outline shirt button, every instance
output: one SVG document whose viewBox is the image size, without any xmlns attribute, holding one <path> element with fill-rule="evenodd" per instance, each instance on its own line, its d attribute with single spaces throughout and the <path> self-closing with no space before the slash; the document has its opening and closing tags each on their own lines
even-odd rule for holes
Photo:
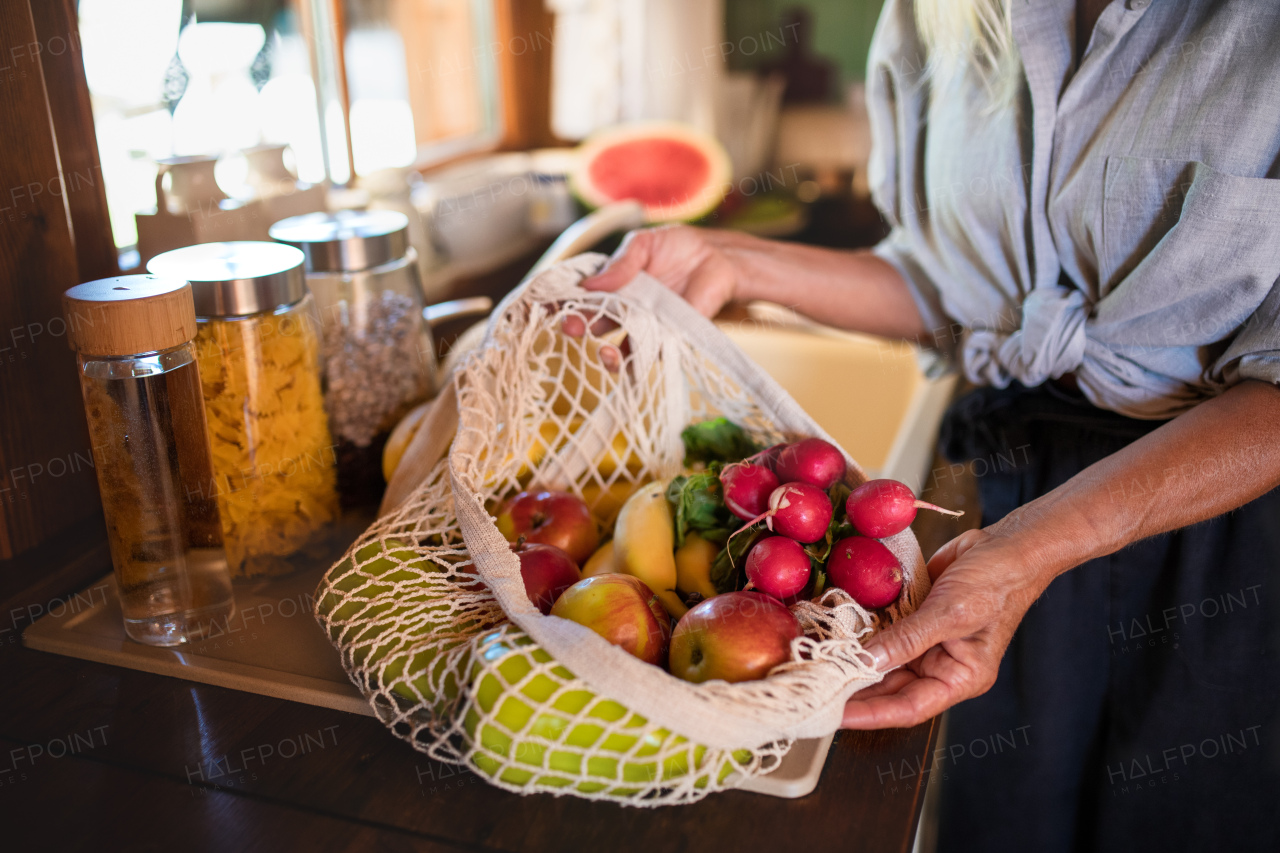
<svg viewBox="0 0 1280 853">
<path fill-rule="evenodd" d="M 1127 7 L 1131 10 L 1135 10 L 1139 11 L 1147 8 L 1150 4 L 1150 0 L 1128 0 Z"/>
</svg>

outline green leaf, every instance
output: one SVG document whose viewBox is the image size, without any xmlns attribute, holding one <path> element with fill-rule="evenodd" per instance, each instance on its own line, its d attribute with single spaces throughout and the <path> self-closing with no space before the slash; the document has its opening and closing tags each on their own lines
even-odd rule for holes
<svg viewBox="0 0 1280 853">
<path fill-rule="evenodd" d="M 832 537 L 832 532 L 829 528 L 824 537 L 816 542 L 803 545 L 803 549 L 809 557 L 813 565 L 818 566 L 824 566 L 830 552 L 831 546 L 834 540 Z"/>
<path fill-rule="evenodd" d="M 725 418 L 718 418 L 689 425 L 681 434 L 686 450 L 685 465 L 690 466 L 698 462 L 717 462 L 725 463 L 739 461 L 757 452 L 761 448 L 741 427 Z"/>
<path fill-rule="evenodd" d="M 848 522 L 845 505 L 851 489 L 843 483 L 836 483 L 828 491 L 828 495 L 832 502 L 833 508 L 833 515 L 826 536 L 829 543 L 833 543 L 849 536 L 855 535 L 856 529 Z"/>
<path fill-rule="evenodd" d="M 828 491 L 828 495 L 832 503 L 833 509 L 833 522 L 838 520 L 843 521 L 846 517 L 845 505 L 852 490 L 844 482 L 836 482 Z"/>
<path fill-rule="evenodd" d="M 720 466 L 714 463 L 709 470 L 675 478 L 668 487 L 666 497 L 673 509 L 675 520 L 676 546 L 681 547 L 690 531 L 696 531 L 709 541 L 723 543 L 740 523 L 725 507 L 718 475 Z"/>
<path fill-rule="evenodd" d="M 824 567 L 817 567 L 813 572 L 811 580 L 812 586 L 812 590 L 807 597 L 811 598 L 815 598 L 821 594 L 826 588 L 828 581 L 828 577 Z"/>
<path fill-rule="evenodd" d="M 738 590 L 745 586 L 745 574 L 744 567 L 746 556 L 754 544 L 769 533 L 761 524 L 737 535 L 718 553 L 713 562 L 710 574 L 710 578 L 718 593 L 724 593 Z"/>
<path fill-rule="evenodd" d="M 834 543 L 849 536 L 855 535 L 856 531 L 847 519 L 845 504 L 851 489 L 843 483 L 836 483 L 827 492 L 833 506 L 832 518 L 822 540 L 803 546 L 810 559 L 812 569 L 810 597 L 816 597 L 823 591 L 829 580 L 826 570 L 826 563 L 830 556 Z"/>
<path fill-rule="evenodd" d="M 833 514 L 823 538 L 803 546 L 815 569 L 823 568 L 829 556 L 833 543 L 847 536 L 853 535 L 855 531 L 847 521 L 844 506 L 845 500 L 850 492 L 849 488 L 842 483 L 837 483 L 827 491 L 833 505 Z"/>
</svg>

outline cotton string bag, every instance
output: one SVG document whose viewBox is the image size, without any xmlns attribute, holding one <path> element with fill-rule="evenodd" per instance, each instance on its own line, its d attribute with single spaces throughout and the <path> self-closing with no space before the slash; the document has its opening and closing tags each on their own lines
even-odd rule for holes
<svg viewBox="0 0 1280 853">
<path fill-rule="evenodd" d="M 546 792 L 646 806 L 688 803 L 774 769 L 796 739 L 822 737 L 838 728 L 845 702 L 855 692 L 881 680 L 861 641 L 916 609 L 930 588 L 920 549 L 909 528 L 883 541 L 902 565 L 905 586 L 897 604 L 869 613 L 838 588 L 792 606 L 806 633 L 792 643 L 792 660 L 758 681 L 688 683 L 634 657 L 579 624 L 541 614 L 525 593 L 518 560 L 493 520 L 503 500 L 531 485 L 579 494 L 607 532 L 627 496 L 639 485 L 679 475 L 684 465 L 681 432 L 689 423 L 722 415 L 743 426 L 762 446 L 809 435 L 832 440 L 766 373 L 685 302 L 644 272 L 617 293 L 585 292 L 578 283 L 606 260 L 591 253 L 564 261 L 521 285 L 495 309 L 480 347 L 464 358 L 421 425 L 389 487 L 383 514 L 327 574 L 317 593 L 317 617 L 340 652 L 344 668 L 390 730 L 436 760 L 471 767 L 495 786 L 521 793 Z M 574 315 L 588 331 L 577 338 L 564 333 L 561 323 Z M 847 454 L 849 486 L 863 483 L 867 476 Z"/>
</svg>

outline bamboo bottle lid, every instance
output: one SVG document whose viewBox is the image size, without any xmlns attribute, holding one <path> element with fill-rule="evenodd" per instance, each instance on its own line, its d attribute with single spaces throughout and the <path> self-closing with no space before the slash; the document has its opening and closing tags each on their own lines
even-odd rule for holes
<svg viewBox="0 0 1280 853">
<path fill-rule="evenodd" d="M 193 339 L 197 329 L 191 285 L 183 280 L 147 275 L 125 275 L 83 283 L 65 291 L 63 299 L 70 346 L 79 353 L 92 356 L 123 356 L 156 351 L 175 347 Z"/>
</svg>

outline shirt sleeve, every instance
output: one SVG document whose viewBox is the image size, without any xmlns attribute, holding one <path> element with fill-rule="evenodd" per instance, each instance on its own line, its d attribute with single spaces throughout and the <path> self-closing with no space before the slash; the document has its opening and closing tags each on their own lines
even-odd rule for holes
<svg viewBox="0 0 1280 853">
<path fill-rule="evenodd" d="M 1280 385 L 1280 282 L 1277 282 L 1259 306 L 1236 334 L 1216 366 L 1227 385 L 1233 385 L 1248 379 L 1252 379 Z"/>
<path fill-rule="evenodd" d="M 874 254 L 894 267 L 906 283 L 936 350 L 953 360 L 960 329 L 944 311 L 938 287 L 918 260 L 919 256 L 909 229 L 903 225 L 901 196 L 911 184 L 900 173 L 900 165 L 917 163 L 923 123 L 925 93 L 920 78 L 926 65 L 925 54 L 915 29 L 913 4 L 907 0 L 888 0 L 883 7 L 870 47 L 867 74 L 867 105 L 872 144 L 868 165 L 868 181 L 875 204 L 892 228 L 890 235 L 874 248 Z"/>
<path fill-rule="evenodd" d="M 937 286 L 918 262 L 910 245 L 910 237 L 904 228 L 897 226 L 887 237 L 874 247 L 873 253 L 894 267 L 905 282 L 924 323 L 927 335 L 933 338 L 933 347 L 949 359 L 954 359 L 956 346 L 962 327 L 945 314 Z"/>
</svg>

